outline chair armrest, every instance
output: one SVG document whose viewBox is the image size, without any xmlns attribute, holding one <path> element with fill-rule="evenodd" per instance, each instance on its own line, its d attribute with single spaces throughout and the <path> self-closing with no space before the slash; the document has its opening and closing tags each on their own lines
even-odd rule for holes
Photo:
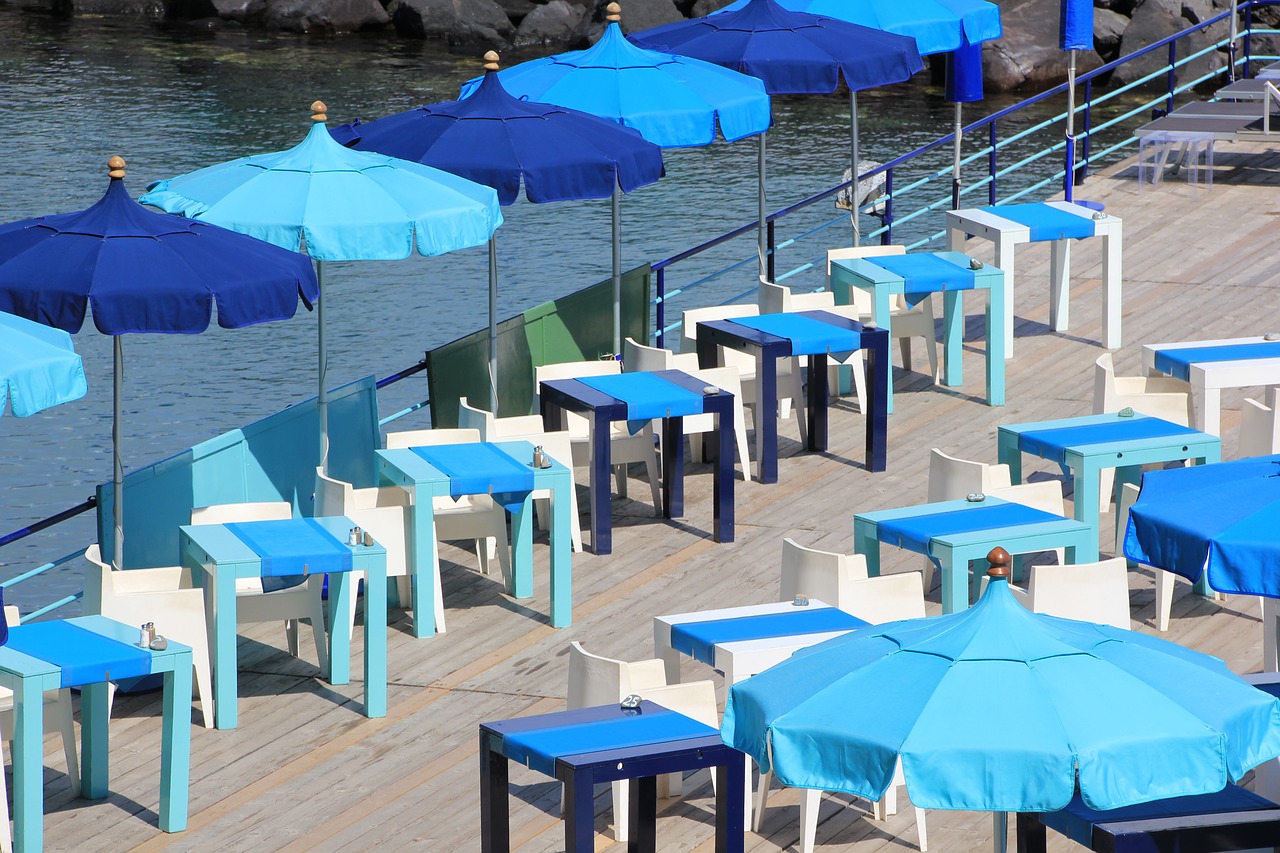
<svg viewBox="0 0 1280 853">
<path fill-rule="evenodd" d="M 541 415 L 527 415 L 498 418 L 495 421 L 495 433 L 494 440 L 501 440 L 511 438 L 519 438 L 532 433 L 541 433 L 544 429 L 543 421 Z"/>
<path fill-rule="evenodd" d="M 693 682 L 683 683 L 650 688 L 640 693 L 643 698 L 714 728 L 720 728 L 719 715 L 714 682 L 709 679 Z"/>
<path fill-rule="evenodd" d="M 115 594 L 130 595 L 152 593 L 166 593 L 182 589 L 189 589 L 193 587 L 191 571 L 188 567 L 173 566 L 142 569 L 134 569 L 110 572 L 110 581 Z"/>
<path fill-rule="evenodd" d="M 411 505 L 410 493 L 404 489 L 392 486 L 383 487 L 352 489 L 353 501 L 353 506 L 348 508 L 348 516 L 351 511 L 369 510 L 387 507 L 401 507 Z"/>
</svg>

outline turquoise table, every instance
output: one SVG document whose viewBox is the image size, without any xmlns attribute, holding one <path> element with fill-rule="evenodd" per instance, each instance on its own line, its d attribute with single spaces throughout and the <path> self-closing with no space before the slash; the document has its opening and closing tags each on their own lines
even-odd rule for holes
<svg viewBox="0 0 1280 853">
<path fill-rule="evenodd" d="M 1009 465 L 1012 483 L 1022 482 L 1022 455 L 1026 453 L 1055 462 L 1071 472 L 1074 492 L 1074 518 L 1093 527 L 1096 542 L 1100 521 L 1100 473 L 1103 468 L 1116 468 L 1116 495 L 1125 482 L 1137 483 L 1140 478 L 1140 465 L 1190 460 L 1201 464 L 1221 461 L 1221 440 L 1216 436 L 1140 414 L 1126 417 L 1113 413 L 1022 424 L 1000 426 L 998 430 L 998 462 Z"/>
<path fill-rule="evenodd" d="M 873 319 L 878 326 L 892 333 L 890 308 L 893 295 L 924 296 L 937 291 L 943 293 L 944 313 L 944 343 L 943 384 L 955 387 L 963 384 L 962 352 L 964 327 L 963 294 L 965 290 L 986 290 L 988 295 L 986 314 L 986 398 L 989 406 L 1005 405 L 1005 368 L 1008 315 L 1005 309 L 1006 292 L 1003 271 L 989 264 L 975 270 L 970 268 L 971 258 L 959 252 L 933 252 L 831 261 L 831 285 L 841 303 L 849 302 L 847 287 L 857 287 L 870 293 L 873 300 Z M 892 385 L 890 381 L 888 391 L 888 410 L 893 408 Z M 954 275 L 946 275 L 949 268 L 954 268 Z"/>
<path fill-rule="evenodd" d="M 978 502 L 956 500 L 854 515 L 855 552 L 865 555 L 869 575 L 879 575 L 881 543 L 885 543 L 926 555 L 936 563 L 942 573 L 942 604 L 944 613 L 958 612 L 970 606 L 969 563 L 984 558 L 993 547 L 1000 546 L 1013 555 L 1065 548 L 1068 563 L 1093 562 L 1098 558 L 1098 540 L 1096 529 L 1084 523 L 993 497 Z"/>
<path fill-rule="evenodd" d="M 436 556 L 433 508 L 434 497 L 449 497 L 456 485 L 460 494 L 486 494 L 489 490 L 482 470 L 470 471 L 474 476 L 469 484 L 442 471 L 424 459 L 411 448 L 376 450 L 377 472 L 381 480 L 409 491 L 413 498 L 411 547 L 412 551 L 414 630 L 417 638 L 435 634 L 434 586 L 430 571 Z M 551 490 L 550 569 L 550 624 L 554 627 L 566 627 L 571 624 L 572 605 L 570 499 L 571 480 L 568 469 L 553 459 L 549 468 L 532 469 L 533 445 L 525 440 L 489 443 L 524 466 L 532 476 L 532 490 Z M 533 596 L 533 522 L 532 499 L 526 494 L 512 517 L 512 576 L 507 579 L 507 593 L 516 598 L 528 599 Z M 448 455 L 451 447 L 474 449 L 473 445 L 437 445 L 428 449 Z"/>
<path fill-rule="evenodd" d="M 159 828 L 165 832 L 182 832 L 187 826 L 190 749 L 190 714 L 192 659 L 190 648 L 172 641 L 162 652 L 137 647 L 138 629 L 97 615 L 12 627 L 8 644 L 0 649 L 0 685 L 13 691 L 15 715 L 13 750 L 14 841 L 17 851 L 39 851 L 43 843 L 43 692 L 74 686 L 81 690 L 82 795 L 93 800 L 108 796 L 108 681 L 163 673 L 163 714 L 160 762 L 160 801 Z"/>
<path fill-rule="evenodd" d="M 356 524 L 345 516 L 313 519 L 297 518 L 272 522 L 243 522 L 239 524 L 188 525 L 180 527 L 180 549 L 182 564 L 193 568 L 193 579 L 206 590 L 206 608 L 211 610 L 215 724 L 217 729 L 234 729 L 238 724 L 238 686 L 236 597 L 235 580 L 290 575 L 294 571 L 277 571 L 263 566 L 268 560 L 232 531 L 259 525 L 280 525 L 280 529 L 296 528 L 299 536 L 310 534 L 313 521 L 334 537 L 351 556 L 345 568 L 324 568 L 329 577 L 328 622 L 338 629 L 329 631 L 330 684 L 350 683 L 350 636 L 345 627 L 355 589 L 350 577 L 351 571 L 366 571 L 364 614 L 364 639 L 365 715 L 370 718 L 386 716 L 387 604 L 385 549 L 380 545 L 345 545 L 349 530 Z M 313 561 L 316 566 L 326 566 L 319 555 Z"/>
</svg>

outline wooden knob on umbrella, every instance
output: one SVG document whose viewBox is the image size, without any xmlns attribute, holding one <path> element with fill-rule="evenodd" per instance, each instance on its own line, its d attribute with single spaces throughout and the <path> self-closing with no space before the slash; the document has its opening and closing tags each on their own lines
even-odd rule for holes
<svg viewBox="0 0 1280 853">
<path fill-rule="evenodd" d="M 125 167 L 127 162 L 121 157 L 117 155 L 111 157 L 108 161 L 108 176 L 112 179 L 116 180 L 123 179 L 126 175 Z"/>
<path fill-rule="evenodd" d="M 312 111 L 311 120 L 314 122 L 323 122 L 327 121 L 327 107 L 322 101 L 316 100 L 311 104 L 309 109 Z"/>
<path fill-rule="evenodd" d="M 989 552 L 986 558 L 989 564 L 987 575 L 992 578 L 1000 578 L 1008 580 L 1010 576 L 1011 556 L 1006 550 L 998 546 Z"/>
<path fill-rule="evenodd" d="M 500 56 L 496 51 L 490 50 L 484 54 L 484 68 L 486 72 L 495 71 L 499 70 L 499 64 Z"/>
<path fill-rule="evenodd" d="M 621 18 L 621 10 L 620 5 L 616 2 L 611 2 L 606 7 L 606 20 L 610 22 L 619 22 Z"/>
</svg>

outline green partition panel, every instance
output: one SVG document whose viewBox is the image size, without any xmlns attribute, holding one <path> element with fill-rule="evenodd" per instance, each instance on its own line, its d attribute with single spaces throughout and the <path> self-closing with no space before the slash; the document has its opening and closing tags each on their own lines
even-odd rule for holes
<svg viewBox="0 0 1280 853">
<path fill-rule="evenodd" d="M 542 304 L 498 324 L 498 382 L 499 414 L 507 417 L 535 412 L 534 367 L 549 363 L 595 359 L 612 352 L 612 280 L 607 280 L 556 300 Z M 486 328 L 427 352 L 427 368 L 432 424 L 444 428 L 457 427 L 458 399 L 464 396 L 480 408 L 487 408 L 489 399 L 488 364 L 488 332 Z M 650 268 L 647 264 L 622 274 L 622 337 L 648 342 L 650 329 Z"/>
<path fill-rule="evenodd" d="M 221 503 L 288 500 L 298 515 L 311 516 L 315 471 L 319 456 L 318 409 L 313 397 L 249 425 L 208 440 L 171 457 L 128 473 L 124 479 L 124 563 L 129 569 L 177 564 L 178 526 L 189 523 L 191 508 Z M 376 485 L 373 450 L 380 446 L 375 379 L 371 375 L 330 392 L 329 419 L 330 444 L 329 471 L 332 476 L 365 487 Z M 98 534 L 104 556 L 113 554 L 113 490 L 110 483 L 98 486 Z"/>
</svg>

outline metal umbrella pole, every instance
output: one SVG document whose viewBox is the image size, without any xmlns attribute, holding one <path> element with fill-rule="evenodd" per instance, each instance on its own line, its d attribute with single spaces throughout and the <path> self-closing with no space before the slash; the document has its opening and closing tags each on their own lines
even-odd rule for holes
<svg viewBox="0 0 1280 853">
<path fill-rule="evenodd" d="M 1237 9 L 1238 4 L 1236 0 L 1232 0 L 1230 7 L 1229 36 L 1228 50 L 1229 56 L 1229 64 L 1228 69 L 1229 77 L 1229 81 L 1234 82 L 1236 78 L 1236 42 L 1238 34 Z"/>
<path fill-rule="evenodd" d="M 960 205 L 962 142 L 963 125 L 962 120 L 962 105 L 959 101 L 954 105 L 953 178 L 952 197 L 953 209 L 958 209 Z"/>
<path fill-rule="evenodd" d="M 488 368 L 490 392 L 490 410 L 496 418 L 498 412 L 498 399 L 496 383 L 497 377 L 497 336 L 496 321 L 498 281 L 497 266 L 496 237 L 492 235 L 488 241 L 489 295 L 489 351 Z"/>
<path fill-rule="evenodd" d="M 329 448 L 327 405 L 328 407 L 327 386 L 327 363 L 328 359 L 326 335 L 325 308 L 326 300 L 324 284 L 324 260 L 315 260 L 315 266 L 320 295 L 317 305 L 318 337 L 318 411 L 319 421 L 320 467 L 324 473 L 328 474 L 327 463 Z"/>
<path fill-rule="evenodd" d="M 1064 197 L 1067 202 L 1072 202 L 1074 193 L 1075 153 L 1074 117 L 1075 105 L 1076 50 L 1069 50 L 1068 67 L 1066 145 L 1065 157 L 1066 171 L 1064 178 Z"/>
<path fill-rule="evenodd" d="M 859 204 L 861 200 L 859 196 L 859 150 L 857 100 L 857 91 L 850 87 L 850 116 L 851 180 L 850 197 L 852 202 L 851 209 L 851 216 L 853 236 L 853 246 L 860 246 Z"/>
<path fill-rule="evenodd" d="M 758 250 L 759 276 L 762 282 L 767 280 L 767 257 L 768 253 L 766 215 L 766 132 L 761 132 L 758 136 Z"/>
<path fill-rule="evenodd" d="M 613 330 L 614 352 L 615 358 L 622 353 L 621 327 L 621 241 L 620 208 L 621 186 L 615 183 L 611 197 L 612 233 L 612 273 L 613 295 Z"/>
<path fill-rule="evenodd" d="M 118 570 L 123 569 L 123 473 L 121 448 L 122 442 L 121 424 L 122 420 L 123 362 L 122 335 L 114 335 L 113 340 L 113 427 L 112 431 L 113 443 L 113 560 L 114 568 Z"/>
</svg>

